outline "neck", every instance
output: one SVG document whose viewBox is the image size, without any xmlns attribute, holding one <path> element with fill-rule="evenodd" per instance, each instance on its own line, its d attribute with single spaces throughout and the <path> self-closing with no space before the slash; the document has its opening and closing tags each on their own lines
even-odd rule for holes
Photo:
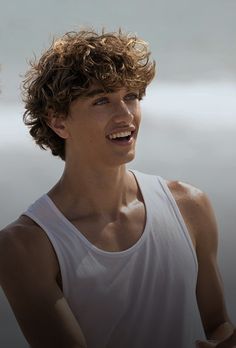
<svg viewBox="0 0 236 348">
<path fill-rule="evenodd" d="M 127 170 L 125 165 L 109 168 L 93 168 L 83 167 L 82 170 L 77 167 L 70 167 L 66 165 L 63 175 L 59 181 L 49 193 L 49 195 L 55 202 L 60 209 L 70 218 L 82 217 L 95 215 L 104 216 L 111 216 L 115 218 L 122 208 L 126 207 L 133 198 L 131 198 L 134 185 L 133 175 L 129 172 Z"/>
</svg>

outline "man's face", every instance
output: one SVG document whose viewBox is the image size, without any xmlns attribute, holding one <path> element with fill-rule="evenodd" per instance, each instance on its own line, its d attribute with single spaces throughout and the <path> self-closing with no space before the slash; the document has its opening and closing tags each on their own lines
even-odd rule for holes
<svg viewBox="0 0 236 348">
<path fill-rule="evenodd" d="M 90 88 L 85 96 L 80 97 L 71 103 L 69 112 L 69 116 L 66 120 L 66 126 L 68 133 L 66 140 L 66 150 L 67 156 L 74 158 L 79 161 L 82 165 L 90 165 L 96 167 L 100 165 L 113 166 L 124 164 L 132 160 L 135 155 L 135 145 L 141 117 L 139 94 L 138 90 L 129 90 L 126 88 L 115 89 L 108 93 L 103 90 L 100 85 L 94 84 Z"/>
</svg>

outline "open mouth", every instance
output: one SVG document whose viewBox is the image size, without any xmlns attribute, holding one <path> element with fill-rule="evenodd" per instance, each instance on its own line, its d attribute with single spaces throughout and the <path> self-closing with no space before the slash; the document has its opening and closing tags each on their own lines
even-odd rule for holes
<svg viewBox="0 0 236 348">
<path fill-rule="evenodd" d="M 123 132 L 109 135 L 107 137 L 110 141 L 115 142 L 124 143 L 128 143 L 132 141 L 133 137 L 134 131 L 125 131 L 127 132 Z"/>
<path fill-rule="evenodd" d="M 132 134 L 124 137 L 119 137 L 114 140 L 121 141 L 126 141 L 130 140 L 130 139 L 132 136 Z"/>
</svg>

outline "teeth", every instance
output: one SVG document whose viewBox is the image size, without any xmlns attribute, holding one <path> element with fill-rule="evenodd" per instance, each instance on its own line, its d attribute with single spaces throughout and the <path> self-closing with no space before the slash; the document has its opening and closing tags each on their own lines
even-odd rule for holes
<svg viewBox="0 0 236 348">
<path fill-rule="evenodd" d="M 117 133 L 111 134 L 109 135 L 109 139 L 114 139 L 122 137 L 126 137 L 130 135 L 131 135 L 131 131 L 126 131 L 124 132 Z"/>
</svg>

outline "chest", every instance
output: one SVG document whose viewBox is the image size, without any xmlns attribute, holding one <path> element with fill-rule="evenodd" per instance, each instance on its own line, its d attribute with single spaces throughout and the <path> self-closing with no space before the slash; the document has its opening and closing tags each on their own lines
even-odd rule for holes
<svg viewBox="0 0 236 348">
<path fill-rule="evenodd" d="M 72 221 L 71 222 L 78 230 L 90 243 L 94 245 L 98 248 L 106 251 L 113 252 L 121 251 L 125 250 L 129 248 L 137 242 L 141 236 L 145 228 L 146 218 L 145 206 L 141 201 L 129 207 L 123 212 L 120 214 L 119 218 L 110 220 L 105 218 L 101 219 L 91 217 L 88 219 L 83 219 Z"/>
</svg>

